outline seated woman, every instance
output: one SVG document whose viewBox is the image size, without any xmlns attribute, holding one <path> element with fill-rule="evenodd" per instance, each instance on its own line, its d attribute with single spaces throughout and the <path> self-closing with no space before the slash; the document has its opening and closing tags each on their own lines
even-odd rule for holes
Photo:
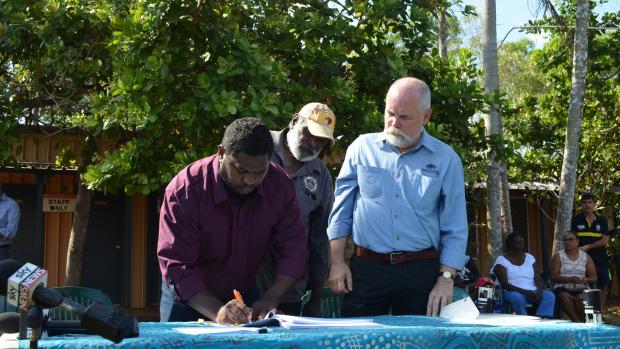
<svg viewBox="0 0 620 349">
<path fill-rule="evenodd" d="M 529 302 L 537 306 L 536 315 L 542 317 L 549 318 L 553 317 L 555 297 L 552 292 L 544 290 L 538 267 L 535 262 L 535 258 L 530 254 L 524 252 L 524 238 L 515 232 L 507 236 L 506 241 L 507 252 L 498 257 L 493 267 L 493 271 L 499 280 L 504 291 L 504 302 L 509 302 L 516 313 L 520 315 L 526 315 L 526 306 Z"/>
<path fill-rule="evenodd" d="M 578 238 L 575 232 L 571 231 L 567 231 L 563 236 L 563 242 L 564 248 L 554 255 L 551 261 L 550 272 L 551 280 L 555 282 L 554 291 L 564 312 L 572 322 L 585 322 L 585 312 L 583 302 L 581 295 L 584 289 L 590 288 L 587 285 L 597 281 L 597 275 L 593 260 L 586 252 L 579 250 L 578 245 Z"/>
</svg>

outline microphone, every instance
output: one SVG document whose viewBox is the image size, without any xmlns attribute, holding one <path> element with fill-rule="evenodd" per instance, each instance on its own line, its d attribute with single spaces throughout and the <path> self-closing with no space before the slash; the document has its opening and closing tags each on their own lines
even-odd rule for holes
<svg viewBox="0 0 620 349">
<path fill-rule="evenodd" d="M 41 309 L 59 307 L 79 315 L 81 326 L 87 331 L 118 343 L 125 338 L 135 337 L 139 335 L 137 319 L 134 315 L 126 315 L 111 307 L 100 304 L 93 304 L 87 307 L 66 298 L 57 290 L 45 287 L 47 279 L 47 271 L 32 264 L 27 263 L 20 267 L 19 261 L 9 260 L 0 261 L 0 294 L 6 294 L 10 304 L 27 310 L 34 305 Z M 8 279 L 8 283 L 3 281 Z"/>
<path fill-rule="evenodd" d="M 7 290 L 7 300 L 9 304 L 21 309 L 28 310 L 32 304 L 33 298 L 33 293 L 40 287 L 45 287 L 47 284 L 47 278 L 48 272 L 45 270 L 30 263 L 27 263 L 22 266 L 8 279 Z"/>
<path fill-rule="evenodd" d="M 20 314 L 15 312 L 5 312 L 0 314 L 0 333 L 18 333 L 20 330 Z"/>
</svg>

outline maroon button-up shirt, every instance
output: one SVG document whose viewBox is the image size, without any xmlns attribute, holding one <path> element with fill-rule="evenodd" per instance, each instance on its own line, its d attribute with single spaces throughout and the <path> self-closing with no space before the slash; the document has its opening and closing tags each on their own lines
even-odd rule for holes
<svg viewBox="0 0 620 349">
<path fill-rule="evenodd" d="M 249 198 L 241 205 L 231 201 L 219 174 L 219 162 L 217 156 L 211 156 L 192 163 L 173 178 L 167 187 L 160 214 L 158 249 L 158 257 L 161 271 L 165 281 L 172 284 L 181 301 L 185 302 L 199 292 L 207 290 L 223 302 L 233 299 L 232 289 L 247 292 L 252 286 L 259 266 L 269 246 L 273 245 L 277 252 L 276 274 L 300 278 L 304 277 L 307 254 L 307 240 L 293 183 L 284 170 L 272 163 L 264 180 L 253 197 Z"/>
</svg>

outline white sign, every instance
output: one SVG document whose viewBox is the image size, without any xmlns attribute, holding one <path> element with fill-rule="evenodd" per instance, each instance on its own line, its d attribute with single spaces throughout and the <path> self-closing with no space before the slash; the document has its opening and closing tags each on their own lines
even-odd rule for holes
<svg viewBox="0 0 620 349">
<path fill-rule="evenodd" d="M 74 212 L 77 200 L 76 195 L 45 195 L 43 198 L 43 212 Z"/>
</svg>

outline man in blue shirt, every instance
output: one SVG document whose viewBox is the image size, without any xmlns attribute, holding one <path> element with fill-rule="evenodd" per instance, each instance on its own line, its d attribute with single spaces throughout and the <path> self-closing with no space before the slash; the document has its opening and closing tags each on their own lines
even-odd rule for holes
<svg viewBox="0 0 620 349">
<path fill-rule="evenodd" d="M 0 261 L 9 258 L 10 254 L 10 246 L 13 239 L 17 232 L 20 214 L 20 212 L 18 204 L 4 193 L 2 188 L 2 184 L 0 182 Z"/>
<path fill-rule="evenodd" d="M 369 316 L 386 314 L 391 310 L 393 315 L 405 314 L 438 315 L 441 308 L 452 301 L 454 274 L 466 263 L 467 224 L 463 170 L 460 158 L 450 147 L 425 132 L 424 127 L 431 118 L 430 91 L 424 81 L 408 77 L 395 81 L 387 92 L 384 119 L 384 132 L 362 135 L 350 145 L 336 183 L 334 206 L 329 218 L 328 235 L 330 239 L 331 259 L 329 285 L 333 292 L 345 294 L 342 310 L 343 316 Z M 355 250 L 349 267 L 345 264 L 344 255 L 347 238 L 352 234 Z"/>
</svg>

